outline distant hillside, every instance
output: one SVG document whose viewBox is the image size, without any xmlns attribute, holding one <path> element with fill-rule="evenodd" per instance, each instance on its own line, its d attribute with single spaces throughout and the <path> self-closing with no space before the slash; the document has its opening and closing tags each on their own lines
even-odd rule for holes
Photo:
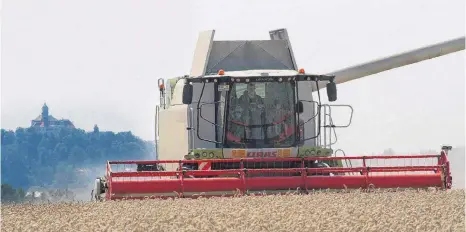
<svg viewBox="0 0 466 232">
<path fill-rule="evenodd" d="M 111 132 L 100 132 L 96 126 L 93 132 L 86 132 L 80 129 L 68 128 L 62 128 L 46 131 L 33 128 L 19 128 L 14 131 L 1 130 L 1 178 L 2 184 L 8 184 L 15 188 L 21 188 L 25 190 L 33 186 L 38 186 L 56 188 L 82 187 L 88 185 L 90 175 L 101 175 L 100 170 L 105 171 L 105 160 L 150 159 L 155 159 L 154 143 L 141 140 L 130 132 L 115 133 Z M 86 172 L 92 169 L 98 171 Z"/>
</svg>

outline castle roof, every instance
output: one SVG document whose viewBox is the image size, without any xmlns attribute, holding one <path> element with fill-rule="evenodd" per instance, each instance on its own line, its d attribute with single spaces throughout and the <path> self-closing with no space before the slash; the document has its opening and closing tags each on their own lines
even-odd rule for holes
<svg viewBox="0 0 466 232">
<path fill-rule="evenodd" d="M 48 115 L 48 120 L 51 121 L 57 121 L 57 119 L 51 115 Z M 42 121 L 43 119 L 42 120 L 42 115 L 37 116 L 34 120 L 35 121 Z"/>
</svg>

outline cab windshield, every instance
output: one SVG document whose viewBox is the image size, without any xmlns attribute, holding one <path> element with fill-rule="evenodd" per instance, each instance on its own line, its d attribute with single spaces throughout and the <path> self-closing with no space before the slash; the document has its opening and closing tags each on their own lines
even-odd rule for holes
<svg viewBox="0 0 466 232">
<path fill-rule="evenodd" d="M 225 140 L 225 147 L 258 148 L 264 148 L 289 147 L 294 145 L 296 139 L 295 136 L 295 113 L 294 108 L 295 102 L 293 85 L 289 82 L 258 82 L 254 83 L 233 83 L 228 98 L 228 107 L 225 112 L 227 117 L 226 123 Z"/>
</svg>

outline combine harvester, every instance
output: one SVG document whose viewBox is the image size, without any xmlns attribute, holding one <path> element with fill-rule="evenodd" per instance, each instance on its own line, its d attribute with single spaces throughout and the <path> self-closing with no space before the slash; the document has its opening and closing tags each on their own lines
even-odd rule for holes
<svg viewBox="0 0 466 232">
<path fill-rule="evenodd" d="M 296 190 L 306 192 L 313 189 L 394 188 L 426 188 L 431 187 L 450 189 L 452 181 L 447 154 L 451 147 L 443 146 L 439 154 L 395 156 L 346 156 L 342 150 L 333 150 L 332 146 L 336 141 L 335 129 L 349 127 L 354 110 L 348 105 L 337 105 L 321 104 L 320 88 L 326 88 L 328 100 L 333 103 L 337 98 L 336 85 L 388 70 L 463 50 L 466 46 L 464 37 L 333 72 L 325 75 L 310 74 L 297 67 L 286 29 L 270 31 L 270 40 L 214 41 L 214 30 L 201 32 L 198 39 L 190 75 L 171 79 L 166 83 L 159 78 L 160 104 L 156 109 L 156 143 L 159 160 L 147 161 L 108 161 L 105 177 L 96 179 L 92 196 L 94 200 L 135 199 L 147 198 L 233 196 L 255 193 L 273 194 Z M 335 125 L 332 119 L 332 111 L 336 108 L 348 108 L 348 123 L 344 125 Z M 317 100 L 312 96 L 317 92 Z"/>
</svg>

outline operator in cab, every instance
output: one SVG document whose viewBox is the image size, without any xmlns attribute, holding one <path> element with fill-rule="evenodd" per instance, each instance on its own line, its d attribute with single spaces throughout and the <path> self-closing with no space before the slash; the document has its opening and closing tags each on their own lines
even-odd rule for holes
<svg viewBox="0 0 466 232">
<path fill-rule="evenodd" d="M 260 126 L 264 124 L 264 99 L 256 93 L 256 87 L 255 83 L 248 83 L 247 88 L 239 98 L 238 101 L 239 104 L 243 110 L 243 115 L 242 119 L 243 123 L 254 126 L 250 127 L 246 127 L 246 134 L 249 139 L 254 139 L 263 140 L 264 134 L 264 129 Z"/>
<path fill-rule="evenodd" d="M 264 105 L 264 101 L 256 92 L 256 87 L 254 83 L 248 83 L 247 86 L 247 88 L 240 97 L 239 100 L 238 98 L 240 104 L 244 106 L 248 106 L 250 105 L 254 107 L 263 107 Z"/>
</svg>

